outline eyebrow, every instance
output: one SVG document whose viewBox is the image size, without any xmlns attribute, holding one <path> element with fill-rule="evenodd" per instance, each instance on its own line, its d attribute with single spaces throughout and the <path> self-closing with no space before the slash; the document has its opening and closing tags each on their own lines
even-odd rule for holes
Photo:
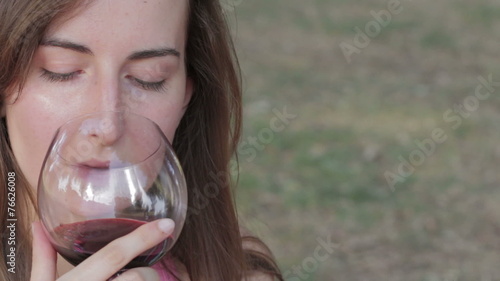
<svg viewBox="0 0 500 281">
<path fill-rule="evenodd" d="M 133 53 L 126 58 L 129 60 L 138 60 L 158 57 L 162 57 L 171 56 L 180 57 L 180 52 L 173 48 L 160 48 L 158 49 L 149 49 L 136 52 Z M 66 40 L 52 39 L 42 41 L 41 46 L 49 46 L 62 48 L 67 49 L 78 52 L 83 54 L 94 55 L 90 48 L 84 45 L 75 43 Z"/>
<path fill-rule="evenodd" d="M 45 40 L 41 42 L 42 47 L 43 46 L 49 46 L 58 47 L 75 51 L 80 53 L 93 55 L 92 51 L 87 47 L 83 45 L 77 44 L 69 41 L 63 40 L 52 39 L 50 40 Z"/>
<path fill-rule="evenodd" d="M 170 56 L 180 57 L 180 52 L 175 49 L 171 48 L 164 48 L 160 49 L 153 49 L 136 52 L 130 55 L 127 59 L 130 60 L 138 60 L 151 58 L 160 57 Z"/>
</svg>

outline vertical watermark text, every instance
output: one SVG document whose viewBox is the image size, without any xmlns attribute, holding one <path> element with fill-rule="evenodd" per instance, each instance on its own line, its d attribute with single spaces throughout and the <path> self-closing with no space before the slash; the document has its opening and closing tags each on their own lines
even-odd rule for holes
<svg viewBox="0 0 500 281">
<path fill-rule="evenodd" d="M 9 172 L 7 175 L 7 187 L 8 191 L 7 196 L 8 203 L 7 204 L 7 221 L 6 226 L 8 230 L 7 233 L 7 252 L 6 259 L 8 271 L 11 273 L 15 273 L 16 267 L 16 225 L 17 221 L 16 210 L 16 176 L 15 172 Z"/>
</svg>

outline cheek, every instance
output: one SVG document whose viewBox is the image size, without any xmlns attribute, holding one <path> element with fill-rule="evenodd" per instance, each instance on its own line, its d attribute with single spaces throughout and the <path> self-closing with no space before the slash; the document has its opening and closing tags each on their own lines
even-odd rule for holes
<svg viewBox="0 0 500 281">
<path fill-rule="evenodd" d="M 53 88 L 44 83 L 40 83 L 32 74 L 24 88 L 22 93 L 18 95 L 17 99 L 12 98 L 8 103 L 6 110 L 6 117 L 9 137 L 14 155 L 23 173 L 32 187 L 36 188 L 39 174 L 47 150 L 58 127 L 73 117 L 78 113 L 77 106 L 73 105 L 63 98 L 63 93 L 58 92 Z M 82 104 L 78 99 L 74 104 Z"/>
<path fill-rule="evenodd" d="M 15 102 L 17 103 L 7 108 L 7 123 L 9 136 L 12 148 L 17 161 L 21 169 L 32 187 L 36 187 L 41 166 L 44 158 L 53 136 L 61 120 L 53 119 L 58 116 L 52 116 L 45 114 L 48 112 L 42 111 L 40 107 L 33 104 L 22 102 Z"/>
<path fill-rule="evenodd" d="M 161 129 L 171 144 L 173 142 L 174 136 L 177 128 L 183 115 L 183 110 L 180 109 L 179 106 L 175 106 L 169 105 L 170 106 L 164 107 L 160 110 L 154 110 L 144 114 L 141 114 L 155 122 Z"/>
<path fill-rule="evenodd" d="M 171 92 L 165 94 L 165 96 L 156 96 L 155 101 L 148 102 L 148 105 L 145 110 L 136 113 L 144 116 L 155 122 L 161 129 L 171 144 L 178 126 L 185 112 L 186 100 L 186 87 L 185 76 L 184 79 L 179 79 L 177 83 L 171 88 Z"/>
</svg>

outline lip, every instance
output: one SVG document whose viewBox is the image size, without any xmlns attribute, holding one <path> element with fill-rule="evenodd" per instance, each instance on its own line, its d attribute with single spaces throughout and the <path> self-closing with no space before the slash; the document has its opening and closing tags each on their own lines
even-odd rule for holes
<svg viewBox="0 0 500 281">
<path fill-rule="evenodd" d="M 106 161 L 98 160 L 93 158 L 93 159 L 78 163 L 77 170 L 76 168 L 77 175 L 80 180 L 84 182 L 88 185 L 89 184 L 94 188 L 105 188 L 109 183 L 110 171 L 109 166 L 110 168 L 110 161 Z"/>
<path fill-rule="evenodd" d="M 92 169 L 109 169 L 110 165 L 110 161 L 103 161 L 95 159 L 90 159 L 90 160 L 79 163 L 78 165 L 81 167 Z"/>
</svg>

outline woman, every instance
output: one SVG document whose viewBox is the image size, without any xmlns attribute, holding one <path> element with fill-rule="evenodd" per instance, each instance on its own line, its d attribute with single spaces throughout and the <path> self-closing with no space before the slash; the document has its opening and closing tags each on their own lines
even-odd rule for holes
<svg viewBox="0 0 500 281">
<path fill-rule="evenodd" d="M 179 280 L 267 280 L 282 279 L 278 269 L 266 247 L 255 238 L 242 236 L 232 199 L 228 163 L 239 139 L 241 116 L 241 100 L 236 58 L 218 0 L 85 0 L 0 0 L 0 90 L 3 116 L 0 128 L 2 191 L 0 215 L 3 238 L 2 257 L 9 255 L 7 220 L 7 176 L 16 173 L 16 253 L 15 274 L 5 262 L 0 265 L 0 280 L 91 280 L 105 280 L 136 255 L 167 237 L 175 226 L 169 220 L 149 223 L 103 249 L 74 269 L 59 258 L 56 270 L 56 256 L 37 222 L 33 224 L 33 236 L 30 230 L 32 222 L 37 220 L 35 196 L 39 171 L 51 138 L 56 129 L 69 119 L 89 112 L 126 109 L 157 122 L 167 137 L 171 140 L 185 172 L 189 193 L 188 217 L 182 233 L 163 267 L 131 269 L 114 280 L 170 280 L 165 272 L 173 272 Z"/>
</svg>

